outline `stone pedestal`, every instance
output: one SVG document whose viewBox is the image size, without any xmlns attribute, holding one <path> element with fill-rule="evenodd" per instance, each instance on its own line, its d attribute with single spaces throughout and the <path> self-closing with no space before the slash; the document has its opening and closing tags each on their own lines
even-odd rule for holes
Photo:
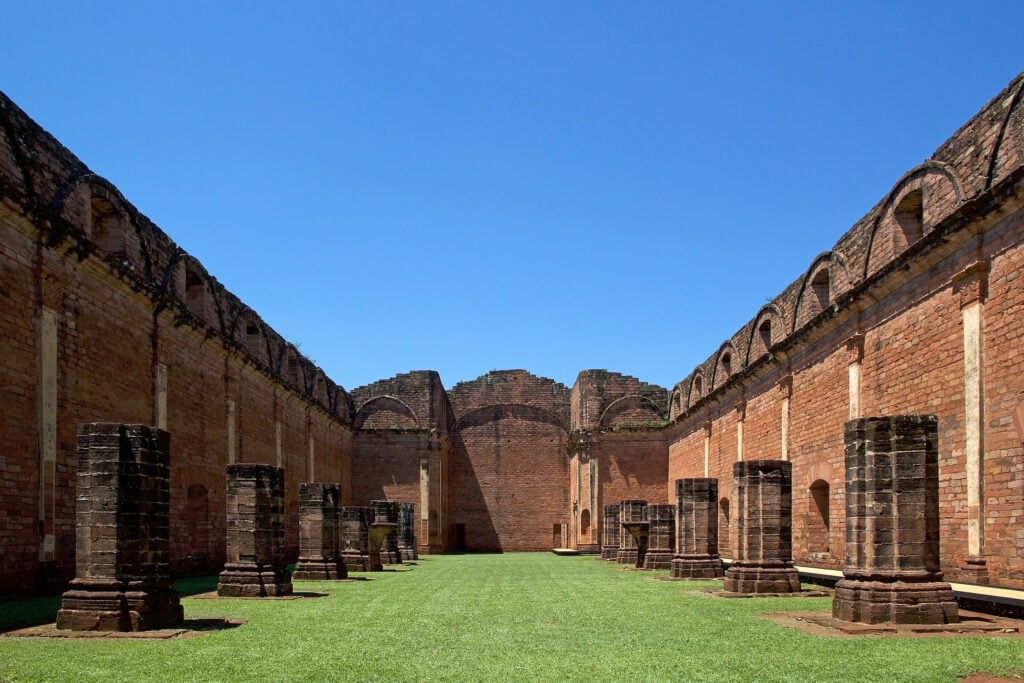
<svg viewBox="0 0 1024 683">
<path fill-rule="evenodd" d="M 845 424 L 847 553 L 843 579 L 836 584 L 832 615 L 838 619 L 860 623 L 929 624 L 954 623 L 959 621 L 958 607 L 951 588 L 939 570 L 938 425 L 936 416 L 907 415 L 851 420 Z"/>
<path fill-rule="evenodd" d="M 373 518 L 368 527 L 369 571 L 383 571 L 383 563 L 392 564 L 394 555 L 389 548 L 398 548 L 393 540 L 398 526 L 396 522 L 391 521 L 393 517 L 397 516 L 397 509 L 394 504 L 387 501 L 371 501 L 371 506 Z"/>
<path fill-rule="evenodd" d="M 718 481 L 714 478 L 688 478 L 676 480 L 676 548 L 671 567 L 671 577 L 682 579 L 712 579 L 724 576 L 724 567 L 718 551 Z"/>
<path fill-rule="evenodd" d="M 93 423 L 80 425 L 78 431 L 76 532 L 76 576 L 63 596 L 56 620 L 57 629 L 119 631 L 140 631 L 173 627 L 184 619 L 179 595 L 172 587 L 169 547 L 169 433 L 141 425 Z"/>
<path fill-rule="evenodd" d="M 300 554 L 292 576 L 294 580 L 333 580 L 347 578 L 347 572 L 339 553 L 340 486 L 336 484 L 312 483 L 302 483 L 299 490 L 300 532 Z"/>
<path fill-rule="evenodd" d="M 413 503 L 402 502 L 397 504 L 399 513 L 398 544 L 400 555 L 402 561 L 413 561 L 418 559 L 417 546 L 415 534 L 415 507 Z"/>
<path fill-rule="evenodd" d="M 621 500 L 620 507 L 620 544 L 616 558 L 617 563 L 624 564 L 636 564 L 638 559 L 638 546 L 636 538 L 625 530 L 628 523 L 647 522 L 647 501 L 638 499 Z"/>
<path fill-rule="evenodd" d="M 620 504 L 606 504 L 603 508 L 602 541 L 602 549 L 601 553 L 602 559 L 610 561 L 616 561 L 620 545 L 620 535 L 621 531 L 620 520 Z"/>
<path fill-rule="evenodd" d="M 341 548 L 341 558 L 348 571 L 370 571 L 368 536 L 369 532 L 369 524 L 372 518 L 370 507 L 346 506 L 341 508 L 340 540 Z"/>
<path fill-rule="evenodd" d="M 284 548 L 284 472 L 282 468 L 261 464 L 234 464 L 227 466 L 227 492 L 226 503 L 227 561 L 220 575 L 217 589 L 218 595 L 228 597 L 264 597 L 290 595 L 292 591 L 291 575 L 286 568 Z"/>
<path fill-rule="evenodd" d="M 674 554 L 676 505 L 661 504 L 648 506 L 649 529 L 648 534 L 648 545 L 644 559 L 643 568 L 648 570 L 663 569 L 670 569 Z"/>
<path fill-rule="evenodd" d="M 725 575 L 724 591 L 740 593 L 777 593 L 798 592 L 800 588 L 799 575 L 792 562 L 792 495 L 791 462 L 778 460 L 754 460 L 733 463 L 734 484 L 733 493 L 734 517 L 735 559 Z"/>
<path fill-rule="evenodd" d="M 399 510 L 397 502 L 382 500 L 371 501 L 371 507 L 373 518 L 373 523 L 385 523 L 394 525 L 394 532 L 386 535 L 383 540 L 380 549 L 381 562 L 385 564 L 402 564 L 401 552 L 398 543 Z"/>
</svg>

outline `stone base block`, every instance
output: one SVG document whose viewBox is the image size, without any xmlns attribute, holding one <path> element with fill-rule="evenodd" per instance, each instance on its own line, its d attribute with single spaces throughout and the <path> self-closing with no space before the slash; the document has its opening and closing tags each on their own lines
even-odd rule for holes
<svg viewBox="0 0 1024 683">
<path fill-rule="evenodd" d="M 128 632 L 154 630 L 173 627 L 183 622 L 183 611 L 178 593 L 170 588 L 150 588 L 146 590 L 138 590 L 141 586 L 126 582 L 92 583 L 75 579 L 62 597 L 61 609 L 57 613 L 56 628 L 80 631 L 115 631 Z"/>
<path fill-rule="evenodd" d="M 616 562 L 620 564 L 630 564 L 635 565 L 638 557 L 638 549 L 624 550 L 621 549 L 617 551 Z"/>
<path fill-rule="evenodd" d="M 852 622 L 871 624 L 889 623 L 896 624 L 939 624 L 959 622 L 959 609 L 950 585 L 942 581 L 902 581 L 844 579 L 836 584 L 832 613 L 834 618 Z"/>
<path fill-rule="evenodd" d="M 266 566 L 227 564 L 224 570 L 219 576 L 219 582 L 217 588 L 218 595 L 224 597 L 275 597 L 291 595 L 293 591 L 291 580 L 291 575 L 287 570 Z"/>
<path fill-rule="evenodd" d="M 619 550 L 618 546 L 606 546 L 602 548 L 601 555 L 602 559 L 613 562 L 617 560 L 617 555 Z"/>
<path fill-rule="evenodd" d="M 418 555 L 415 549 L 409 548 L 403 548 L 400 550 L 401 556 L 401 560 L 404 562 L 409 562 L 414 561 L 418 559 Z"/>
<path fill-rule="evenodd" d="M 354 553 L 347 552 L 342 554 L 341 561 L 348 571 L 361 571 L 363 572 L 370 571 L 370 559 L 368 554 Z"/>
<path fill-rule="evenodd" d="M 645 555 L 643 568 L 647 570 L 655 570 L 670 569 L 674 555 L 673 551 L 666 549 L 657 549 L 653 550 L 648 550 Z"/>
<path fill-rule="evenodd" d="M 800 582 L 798 573 L 792 562 L 754 563 L 734 562 L 725 575 L 723 588 L 724 592 L 743 593 L 775 593 L 800 592 Z"/>
<path fill-rule="evenodd" d="M 345 564 L 338 559 L 308 558 L 300 557 L 292 574 L 292 579 L 304 581 L 336 580 L 348 578 Z"/>
<path fill-rule="evenodd" d="M 672 559 L 670 577 L 680 579 L 714 579 L 723 577 L 725 572 L 722 559 L 709 557 L 701 558 L 685 558 L 677 556 Z"/>
</svg>

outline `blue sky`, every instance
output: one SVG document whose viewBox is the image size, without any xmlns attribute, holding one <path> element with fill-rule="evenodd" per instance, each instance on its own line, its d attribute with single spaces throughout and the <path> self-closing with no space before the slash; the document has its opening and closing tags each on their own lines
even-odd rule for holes
<svg viewBox="0 0 1024 683">
<path fill-rule="evenodd" d="M 434 3 L 3 2 L 4 38 L 0 43 L 0 89 L 208 267 L 209 271 L 347 389 L 413 369 L 437 369 L 447 387 L 494 369 L 523 368 L 570 385 L 581 368 L 606 368 L 671 388 L 885 195 L 903 172 L 921 162 L 1024 68 L 1024 2 L 699 3 L 499 2 Z"/>
</svg>

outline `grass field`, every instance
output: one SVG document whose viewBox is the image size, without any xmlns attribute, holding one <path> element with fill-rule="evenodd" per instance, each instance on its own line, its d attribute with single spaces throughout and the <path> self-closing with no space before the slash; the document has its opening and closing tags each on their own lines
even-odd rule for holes
<svg viewBox="0 0 1024 683">
<path fill-rule="evenodd" d="M 328 592 L 330 596 L 295 600 L 183 599 L 186 619 L 222 617 L 243 620 L 245 625 L 185 639 L 155 640 L 102 640 L 0 637 L 0 681 L 411 681 L 415 680 L 648 681 L 951 681 L 975 671 L 1001 672 L 1024 669 L 1024 640 L 983 637 L 893 639 L 884 637 L 829 638 L 800 634 L 756 617 L 759 612 L 829 610 L 829 598 L 722 599 L 695 592 L 696 588 L 721 584 L 657 581 L 665 572 L 635 572 L 588 557 L 558 557 L 546 553 L 425 557 L 407 570 L 360 575 L 372 580 L 343 583 L 296 583 L 297 591 Z M 49 599 L 0 604 L 0 630 L 52 620 L 58 601 Z M 179 591 L 194 593 L 214 588 L 216 577 L 179 582 Z"/>
</svg>

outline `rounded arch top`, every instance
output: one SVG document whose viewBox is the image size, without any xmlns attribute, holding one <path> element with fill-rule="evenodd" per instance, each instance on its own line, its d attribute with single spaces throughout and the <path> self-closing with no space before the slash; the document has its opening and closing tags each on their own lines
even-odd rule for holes
<svg viewBox="0 0 1024 683">
<path fill-rule="evenodd" d="M 602 412 L 598 421 L 598 427 L 633 426 L 650 426 L 662 423 L 665 418 L 665 411 L 648 397 L 634 394 L 620 397 L 611 402 Z"/>
<path fill-rule="evenodd" d="M 374 429 L 386 429 L 390 428 L 409 429 L 417 429 L 421 428 L 420 420 L 413 409 L 405 402 L 397 397 L 389 395 L 379 395 L 366 400 L 356 409 L 353 427 L 357 429 L 367 428 Z"/>
<path fill-rule="evenodd" d="M 840 292 L 847 290 L 850 284 L 848 275 L 846 258 L 838 251 L 827 251 L 821 253 L 814 259 L 802 278 L 796 301 L 790 332 L 794 332 L 812 320 L 830 307 Z"/>
</svg>

